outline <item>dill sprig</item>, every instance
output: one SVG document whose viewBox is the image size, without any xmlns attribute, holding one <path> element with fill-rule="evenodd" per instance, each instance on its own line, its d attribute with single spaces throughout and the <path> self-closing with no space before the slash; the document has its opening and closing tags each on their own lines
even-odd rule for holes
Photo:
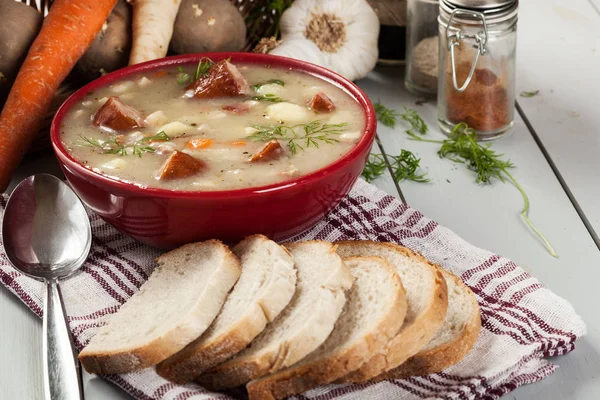
<svg viewBox="0 0 600 400">
<path fill-rule="evenodd" d="M 388 108 L 379 102 L 374 104 L 374 107 L 378 120 L 386 126 L 393 128 L 395 127 L 398 118 L 399 118 L 408 123 L 410 127 L 407 131 L 408 135 L 415 136 L 415 131 L 423 135 L 427 133 L 428 127 L 424 121 L 415 110 L 404 107 L 404 112 L 400 113 L 395 110 Z"/>
<path fill-rule="evenodd" d="M 160 131 L 155 136 L 145 137 L 131 144 L 123 145 L 116 138 L 111 138 L 104 140 L 86 137 L 79 134 L 80 140 L 74 144 L 81 146 L 93 147 L 99 149 L 101 154 L 116 154 L 122 156 L 131 154 L 140 157 L 145 153 L 152 153 L 156 151 L 156 149 L 147 145 L 149 143 L 157 141 L 168 141 L 172 139 L 164 131 Z"/>
<path fill-rule="evenodd" d="M 520 93 L 520 97 L 528 98 L 533 97 L 539 94 L 540 92 L 540 90 L 535 90 L 533 91 L 523 91 Z"/>
<path fill-rule="evenodd" d="M 396 182 L 400 182 L 404 180 L 425 183 L 431 181 L 426 177 L 427 173 L 418 173 L 420 166 L 420 159 L 416 157 L 413 153 L 408 150 L 402 149 L 400 155 L 396 156 L 387 156 L 389 161 L 393 176 Z M 384 173 L 387 166 L 385 161 L 385 157 L 381 154 L 370 154 L 369 158 L 362 173 L 362 177 L 369 183 Z"/>
<path fill-rule="evenodd" d="M 269 84 L 276 84 L 281 86 L 285 86 L 285 85 L 284 81 L 277 79 L 270 79 L 270 80 L 252 85 L 252 87 L 254 91 L 258 91 L 262 86 Z"/>
<path fill-rule="evenodd" d="M 181 67 L 176 68 L 179 72 L 177 75 L 177 83 L 181 85 L 187 85 L 193 81 L 197 80 L 201 77 L 207 75 L 209 70 L 211 69 L 214 64 L 214 61 L 207 57 L 202 57 L 199 61 L 193 76 L 185 72 L 185 70 Z M 229 57 L 227 60 L 229 61 Z"/>
<path fill-rule="evenodd" d="M 277 103 L 279 102 L 283 102 L 287 101 L 283 99 L 274 94 L 266 94 L 262 95 L 257 95 L 252 97 L 251 99 L 257 101 L 261 101 Z"/>
<path fill-rule="evenodd" d="M 557 257 L 556 252 L 545 236 L 533 223 L 528 216 L 530 205 L 529 199 L 525 191 L 508 170 L 515 167 L 511 161 L 502 159 L 503 155 L 492 150 L 490 145 L 482 145 L 477 140 L 477 135 L 475 130 L 471 128 L 465 123 L 459 123 L 454 127 L 449 135 L 448 139 L 442 140 L 429 140 L 416 135 L 412 136 L 412 140 L 442 144 L 438 154 L 441 158 L 446 158 L 458 163 L 464 164 L 472 171 L 476 174 L 476 182 L 479 184 L 490 184 L 495 177 L 504 183 L 507 179 L 514 184 L 521 194 L 524 201 L 524 206 L 520 214 L 525 222 L 535 233 L 540 238 L 547 249 L 553 257 Z"/>
<path fill-rule="evenodd" d="M 305 147 L 314 147 L 318 148 L 320 143 L 329 144 L 340 141 L 334 136 L 341 134 L 347 125 L 346 123 L 334 124 L 328 124 L 321 121 L 313 121 L 307 124 L 300 124 L 288 126 L 286 125 L 255 125 L 251 126 L 257 131 L 246 137 L 257 142 L 267 142 L 273 140 L 280 140 L 286 142 L 288 148 L 292 154 L 296 154 L 298 150 L 304 150 Z"/>
<path fill-rule="evenodd" d="M 374 109 L 377 115 L 377 119 L 381 122 L 386 126 L 393 128 L 396 124 L 397 118 L 401 114 L 396 111 L 388 108 L 379 102 L 374 104 Z"/>
</svg>

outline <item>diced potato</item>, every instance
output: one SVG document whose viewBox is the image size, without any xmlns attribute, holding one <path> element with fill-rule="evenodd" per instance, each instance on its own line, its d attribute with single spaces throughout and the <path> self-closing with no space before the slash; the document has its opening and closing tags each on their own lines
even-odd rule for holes
<svg viewBox="0 0 600 400">
<path fill-rule="evenodd" d="M 119 93 L 119 94 L 128 92 L 132 90 L 132 89 L 136 87 L 136 83 L 132 81 L 123 81 L 125 82 L 121 82 L 111 85 L 111 88 L 114 93 Z"/>
<path fill-rule="evenodd" d="M 108 101 L 108 97 L 104 97 L 97 100 L 97 102 L 101 105 L 102 105 Z"/>
<path fill-rule="evenodd" d="M 277 95 L 281 94 L 281 92 L 283 88 L 281 85 L 270 83 L 272 84 L 266 84 L 261 86 L 257 91 L 258 93 L 263 94 L 272 94 Z"/>
<path fill-rule="evenodd" d="M 157 129 L 157 133 L 162 131 L 166 133 L 167 135 L 172 136 L 180 134 L 194 130 L 194 127 L 183 123 L 179 121 L 174 121 L 164 125 Z"/>
<path fill-rule="evenodd" d="M 165 113 L 161 110 L 158 110 L 148 115 L 144 120 L 145 124 L 150 126 L 155 127 L 167 124 L 169 120 Z"/>
<path fill-rule="evenodd" d="M 101 168 L 108 170 L 118 170 L 123 169 L 127 166 L 127 162 L 125 158 L 116 158 L 112 160 L 107 162 L 106 162 L 101 165 Z"/>
<path fill-rule="evenodd" d="M 311 114 L 307 108 L 299 106 L 295 104 L 285 102 L 273 104 L 267 107 L 266 112 L 268 117 L 277 121 L 282 121 L 283 123 L 292 122 L 301 122 L 309 120 L 311 118 Z"/>
<path fill-rule="evenodd" d="M 358 140 L 362 135 L 363 134 L 359 131 L 355 131 L 351 132 L 346 132 L 339 135 L 339 140 L 345 142 L 354 142 Z"/>
<path fill-rule="evenodd" d="M 87 107 L 91 106 L 93 103 L 93 101 L 91 100 L 86 100 L 81 103 L 82 106 Z"/>
<path fill-rule="evenodd" d="M 137 85 L 141 87 L 145 87 L 152 83 L 152 81 L 146 77 L 144 75 L 143 77 L 137 80 Z"/>
</svg>

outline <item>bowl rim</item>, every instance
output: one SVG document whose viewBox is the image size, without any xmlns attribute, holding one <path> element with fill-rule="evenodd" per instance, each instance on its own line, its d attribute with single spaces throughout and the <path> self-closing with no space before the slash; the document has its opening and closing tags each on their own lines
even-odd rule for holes
<svg viewBox="0 0 600 400">
<path fill-rule="evenodd" d="M 100 77 L 80 88 L 62 103 L 52 120 L 50 128 L 50 138 L 54 151 L 60 162 L 72 172 L 85 176 L 88 180 L 97 181 L 114 190 L 133 192 L 137 195 L 167 198 L 221 198 L 259 195 L 263 193 L 283 190 L 290 187 L 314 183 L 319 179 L 337 172 L 363 153 L 366 147 L 371 147 L 376 135 L 377 120 L 373 106 L 367 95 L 354 83 L 329 69 L 304 61 L 275 55 L 239 52 L 207 52 L 166 57 L 122 68 Z M 209 58 L 214 61 L 230 58 L 233 63 L 259 64 L 292 69 L 314 76 L 336 86 L 344 91 L 360 104 L 365 116 L 365 126 L 360 140 L 345 155 L 320 169 L 296 178 L 266 185 L 244 188 L 213 191 L 187 190 L 175 190 L 142 186 L 110 177 L 86 167 L 74 158 L 66 149 L 60 137 L 60 126 L 66 114 L 89 92 L 136 74 L 152 71 L 167 67 L 197 64 L 201 58 Z"/>
</svg>

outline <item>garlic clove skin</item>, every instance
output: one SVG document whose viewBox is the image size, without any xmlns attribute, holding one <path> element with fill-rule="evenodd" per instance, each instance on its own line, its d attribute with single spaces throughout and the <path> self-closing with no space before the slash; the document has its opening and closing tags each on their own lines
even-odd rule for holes
<svg viewBox="0 0 600 400">
<path fill-rule="evenodd" d="M 379 18 L 366 0 L 296 0 L 283 14 L 280 21 L 282 43 L 270 53 L 299 59 L 323 66 L 351 80 L 363 78 L 375 67 L 378 57 L 378 39 L 380 27 Z"/>
<path fill-rule="evenodd" d="M 321 66 L 325 66 L 325 57 L 316 44 L 306 39 L 291 39 L 284 41 L 277 47 L 268 54 L 276 55 L 291 58 L 307 62 Z"/>
</svg>

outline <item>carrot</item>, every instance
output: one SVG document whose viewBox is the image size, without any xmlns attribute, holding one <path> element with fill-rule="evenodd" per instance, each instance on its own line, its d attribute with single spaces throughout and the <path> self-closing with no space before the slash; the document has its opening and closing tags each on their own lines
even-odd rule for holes
<svg viewBox="0 0 600 400">
<path fill-rule="evenodd" d="M 187 147 L 191 149 L 204 149 L 209 147 L 213 144 L 213 140 L 211 139 L 205 139 L 202 138 L 198 139 L 193 139 L 188 142 L 186 146 Z"/>
<path fill-rule="evenodd" d="M 164 70 L 161 70 L 153 74 L 155 78 L 156 77 L 160 77 L 164 76 L 168 74 L 168 72 Z"/>
<path fill-rule="evenodd" d="M 25 60 L 20 69 L 0 116 L 0 189 L 4 191 L 10 181 L 12 174 L 41 127 L 55 92 L 79 59 L 86 51 L 116 4 L 117 0 L 55 0 L 52 5 L 39 33 L 30 48 Z"/>
<path fill-rule="evenodd" d="M 132 46 L 128 65 L 132 65 L 166 56 L 170 41 L 172 36 L 174 23 L 182 0 L 133 0 Z"/>
<path fill-rule="evenodd" d="M 245 146 L 247 142 L 239 140 L 241 141 L 233 141 L 228 143 L 232 146 L 240 147 L 241 146 Z"/>
</svg>

